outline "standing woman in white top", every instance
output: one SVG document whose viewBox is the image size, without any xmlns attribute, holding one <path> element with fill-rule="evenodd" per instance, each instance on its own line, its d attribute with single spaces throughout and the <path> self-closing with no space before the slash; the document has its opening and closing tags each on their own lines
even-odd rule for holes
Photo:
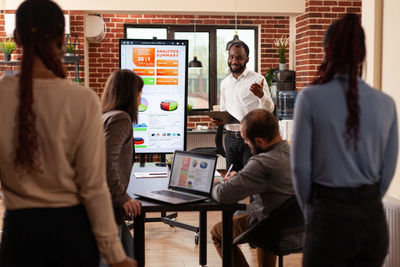
<svg viewBox="0 0 400 267">
<path fill-rule="evenodd" d="M 15 37 L 18 44 L 23 50 L 20 76 L 0 78 L 0 122 L 2 126 L 0 133 L 0 174 L 6 209 L 0 251 L 0 267 L 43 266 L 79 266 L 84 267 L 99 266 L 99 250 L 107 261 L 113 266 L 136 266 L 135 261 L 126 257 L 117 235 L 117 229 L 113 216 L 111 200 L 105 177 L 105 148 L 100 105 L 97 95 L 91 90 L 82 86 L 76 85 L 65 79 L 66 75 L 61 60 L 64 43 L 64 18 L 62 10 L 54 2 L 47 0 L 26 0 L 17 8 Z"/>
<path fill-rule="evenodd" d="M 294 131 L 292 149 L 293 182 L 298 199 L 306 217 L 307 227 L 303 261 L 304 267 L 341 266 L 377 267 L 382 265 L 388 248 L 388 231 L 381 201 L 393 177 L 397 160 L 398 140 L 396 107 L 391 97 L 367 85 L 358 75 L 366 54 L 364 33 L 358 15 L 347 13 L 344 17 L 334 22 L 327 30 L 324 41 L 325 56 L 312 86 L 301 91 L 295 103 Z"/>
</svg>

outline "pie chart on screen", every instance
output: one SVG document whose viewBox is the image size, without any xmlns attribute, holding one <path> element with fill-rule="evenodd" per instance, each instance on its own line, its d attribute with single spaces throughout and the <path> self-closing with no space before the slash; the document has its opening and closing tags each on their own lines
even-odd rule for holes
<svg viewBox="0 0 400 267">
<path fill-rule="evenodd" d="M 207 164 L 208 166 L 207 162 L 201 162 L 200 164 L 200 168 L 204 169 L 207 168 Z"/>
<path fill-rule="evenodd" d="M 178 107 L 178 102 L 173 100 L 165 100 L 160 103 L 160 108 L 165 111 L 173 111 L 177 109 Z"/>
<path fill-rule="evenodd" d="M 139 145 L 144 143 L 144 139 L 140 137 L 134 137 L 134 143 L 135 145 Z"/>
<path fill-rule="evenodd" d="M 138 108 L 139 113 L 140 112 L 143 112 L 147 110 L 149 103 L 147 99 L 143 97 L 141 98 L 141 102 Z"/>
</svg>

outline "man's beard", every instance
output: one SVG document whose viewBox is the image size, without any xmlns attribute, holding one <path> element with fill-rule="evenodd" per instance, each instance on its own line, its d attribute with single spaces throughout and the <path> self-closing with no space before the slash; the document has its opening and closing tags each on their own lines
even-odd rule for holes
<svg viewBox="0 0 400 267">
<path fill-rule="evenodd" d="M 231 64 L 228 64 L 229 68 L 231 72 L 232 73 L 236 74 L 240 73 L 244 71 L 246 67 L 246 63 L 242 65 L 238 65 L 241 66 L 235 70 L 232 69 Z"/>
<path fill-rule="evenodd" d="M 251 148 L 251 153 L 254 155 L 256 155 L 264 151 L 262 148 L 258 147 L 255 143 L 251 143 L 250 150 Z"/>
</svg>

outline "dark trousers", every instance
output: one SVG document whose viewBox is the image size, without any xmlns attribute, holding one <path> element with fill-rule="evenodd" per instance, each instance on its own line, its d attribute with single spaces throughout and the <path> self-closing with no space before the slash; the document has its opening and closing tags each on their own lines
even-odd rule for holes
<svg viewBox="0 0 400 267">
<path fill-rule="evenodd" d="M 303 267 L 346 267 L 377 267 L 382 265 L 387 253 L 388 245 L 388 229 L 379 193 L 379 189 L 377 185 L 367 185 L 355 188 L 332 188 L 319 185 L 313 183 L 311 199 L 307 211 L 307 226 L 303 260 Z"/>
<path fill-rule="evenodd" d="M 276 260 L 276 256 L 270 252 L 259 248 L 257 248 L 257 259 L 259 267 L 274 267 Z M 233 240 L 248 229 L 247 218 L 247 214 L 242 214 L 233 217 Z M 215 247 L 219 255 L 222 257 L 222 238 L 223 240 L 222 231 L 222 221 L 213 226 L 211 232 L 211 236 Z M 246 260 L 239 246 L 234 245 L 232 249 L 232 259 L 233 267 L 248 267 L 249 265 Z"/>
<path fill-rule="evenodd" d="M 232 163 L 234 165 L 233 166 L 232 170 L 236 171 L 240 171 L 247 163 L 250 157 L 252 156 L 250 148 L 247 144 L 245 144 L 243 139 L 239 137 L 239 138 L 232 135 L 228 132 L 225 137 L 226 162 L 226 167 L 228 169 Z"/>
<path fill-rule="evenodd" d="M 132 235 L 128 227 L 124 221 L 122 224 L 118 225 L 118 234 L 122 244 L 125 252 L 128 257 L 135 258 L 134 255 L 134 243 Z M 103 257 L 100 257 L 100 262 L 99 267 L 108 267 L 111 265 L 103 261 Z"/>
<path fill-rule="evenodd" d="M 0 249 L 0 267 L 97 267 L 99 262 L 99 254 L 95 240 L 90 227 L 90 223 L 85 209 L 82 205 L 70 207 L 60 208 L 44 208 L 13 210 L 7 210 L 4 218 L 2 239 Z"/>
</svg>

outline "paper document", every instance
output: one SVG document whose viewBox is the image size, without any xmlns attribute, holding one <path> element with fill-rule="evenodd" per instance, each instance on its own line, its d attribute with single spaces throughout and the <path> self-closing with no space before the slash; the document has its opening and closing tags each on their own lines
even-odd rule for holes
<svg viewBox="0 0 400 267">
<path fill-rule="evenodd" d="M 215 169 L 214 177 L 220 181 L 224 180 L 223 179 L 222 175 L 216 170 Z"/>
<path fill-rule="evenodd" d="M 168 174 L 167 172 L 135 172 L 134 174 L 136 178 L 166 178 Z"/>
</svg>

